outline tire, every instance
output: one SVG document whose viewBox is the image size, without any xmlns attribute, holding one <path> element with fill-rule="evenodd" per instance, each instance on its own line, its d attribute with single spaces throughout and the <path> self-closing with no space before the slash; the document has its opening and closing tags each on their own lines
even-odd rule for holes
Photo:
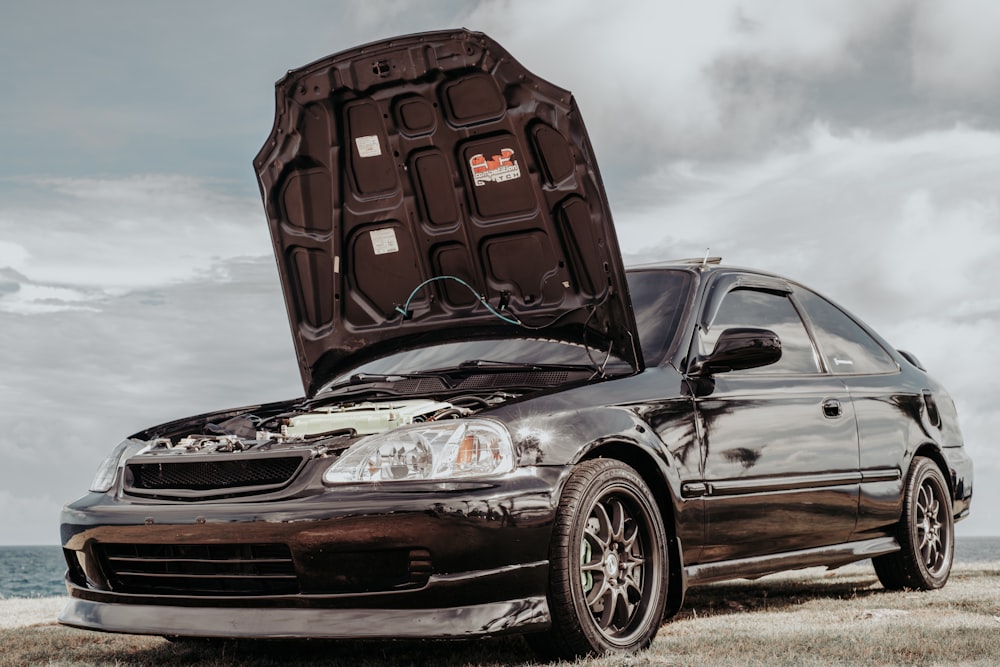
<svg viewBox="0 0 1000 667">
<path fill-rule="evenodd" d="M 901 551 L 872 559 L 874 568 L 882 585 L 888 590 L 934 590 L 943 587 L 949 578 L 953 560 L 954 542 L 954 528 L 951 496 L 944 476 L 934 461 L 920 456 L 914 458 L 905 481 L 902 518 L 898 528 L 897 538 L 901 546 Z"/>
<path fill-rule="evenodd" d="M 579 464 L 567 482 L 558 506 L 550 549 L 550 564 L 548 598 L 553 627 L 548 632 L 526 636 L 528 643 L 541 657 L 573 659 L 580 656 L 630 652 L 648 647 L 659 629 L 666 605 L 668 586 L 668 561 L 667 540 L 662 520 L 651 491 L 636 471 L 624 463 L 613 459 L 595 459 Z"/>
</svg>

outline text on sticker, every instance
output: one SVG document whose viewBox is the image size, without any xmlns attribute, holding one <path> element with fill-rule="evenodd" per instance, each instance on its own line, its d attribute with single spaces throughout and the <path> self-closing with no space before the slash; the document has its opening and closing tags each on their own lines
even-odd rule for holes
<svg viewBox="0 0 1000 667">
<path fill-rule="evenodd" d="M 514 151 L 510 148 L 503 148 L 498 155 L 493 155 L 489 160 L 482 154 L 473 155 L 469 160 L 469 164 L 472 174 L 475 186 L 482 186 L 489 182 L 497 183 L 517 179 L 521 175 L 519 166 L 514 157 Z"/>
<path fill-rule="evenodd" d="M 367 136 L 356 137 L 355 141 L 359 156 L 364 158 L 380 156 L 382 153 L 380 142 L 378 135 L 365 135 Z"/>
<path fill-rule="evenodd" d="M 395 232 L 393 228 L 384 228 L 370 231 L 369 234 L 372 242 L 374 254 L 379 255 L 399 252 L 399 248 Z"/>
</svg>

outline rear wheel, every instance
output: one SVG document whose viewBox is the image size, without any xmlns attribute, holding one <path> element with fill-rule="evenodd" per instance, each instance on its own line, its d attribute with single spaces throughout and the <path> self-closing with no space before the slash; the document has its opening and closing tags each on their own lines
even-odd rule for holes
<svg viewBox="0 0 1000 667">
<path fill-rule="evenodd" d="M 529 643 L 541 656 L 569 658 L 613 652 L 629 652 L 648 647 L 660 626 L 666 602 L 668 586 L 668 562 L 667 541 L 661 517 L 651 491 L 635 470 L 622 462 L 611 459 L 596 459 L 579 464 L 566 484 L 557 512 L 550 552 L 550 576 L 548 597 L 553 626 L 549 632 L 526 637 Z"/>
<path fill-rule="evenodd" d="M 954 530 L 951 496 L 944 476 L 934 461 L 924 457 L 915 457 L 907 476 L 904 493 L 902 518 L 897 537 L 901 547 L 901 551 L 872 559 L 875 571 L 884 587 L 893 590 L 908 589 L 931 590 L 941 588 L 949 578 L 953 560 Z"/>
</svg>

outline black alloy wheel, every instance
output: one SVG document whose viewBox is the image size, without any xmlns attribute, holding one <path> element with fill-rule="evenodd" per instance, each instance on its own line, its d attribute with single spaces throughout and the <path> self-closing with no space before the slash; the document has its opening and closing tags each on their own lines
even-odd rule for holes
<svg viewBox="0 0 1000 667">
<path fill-rule="evenodd" d="M 914 460 L 907 475 L 903 503 L 903 513 L 897 538 L 902 548 L 899 552 L 872 559 L 875 571 L 884 587 L 891 590 L 913 589 L 918 590 L 934 590 L 942 587 L 948 581 L 953 561 L 954 539 L 953 511 L 949 488 L 941 471 L 935 462 L 925 457 L 917 456 Z"/>
<path fill-rule="evenodd" d="M 553 626 L 549 632 L 526 637 L 541 656 L 568 658 L 617 652 L 630 652 L 648 647 L 659 628 L 667 601 L 668 567 L 667 538 L 657 505 L 649 488 L 636 471 L 621 461 L 610 459 L 596 459 L 579 464 L 567 483 L 560 500 L 550 550 L 550 580 L 548 597 Z"/>
</svg>

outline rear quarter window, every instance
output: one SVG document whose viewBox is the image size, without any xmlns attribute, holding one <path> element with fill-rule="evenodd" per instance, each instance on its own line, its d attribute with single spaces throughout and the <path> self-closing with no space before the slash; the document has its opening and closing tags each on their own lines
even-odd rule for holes
<svg viewBox="0 0 1000 667">
<path fill-rule="evenodd" d="M 829 371 L 835 374 L 875 374 L 898 371 L 897 364 L 885 349 L 854 320 L 837 306 L 809 290 L 800 287 L 796 292 L 796 297 L 810 321 L 823 359 Z"/>
</svg>

